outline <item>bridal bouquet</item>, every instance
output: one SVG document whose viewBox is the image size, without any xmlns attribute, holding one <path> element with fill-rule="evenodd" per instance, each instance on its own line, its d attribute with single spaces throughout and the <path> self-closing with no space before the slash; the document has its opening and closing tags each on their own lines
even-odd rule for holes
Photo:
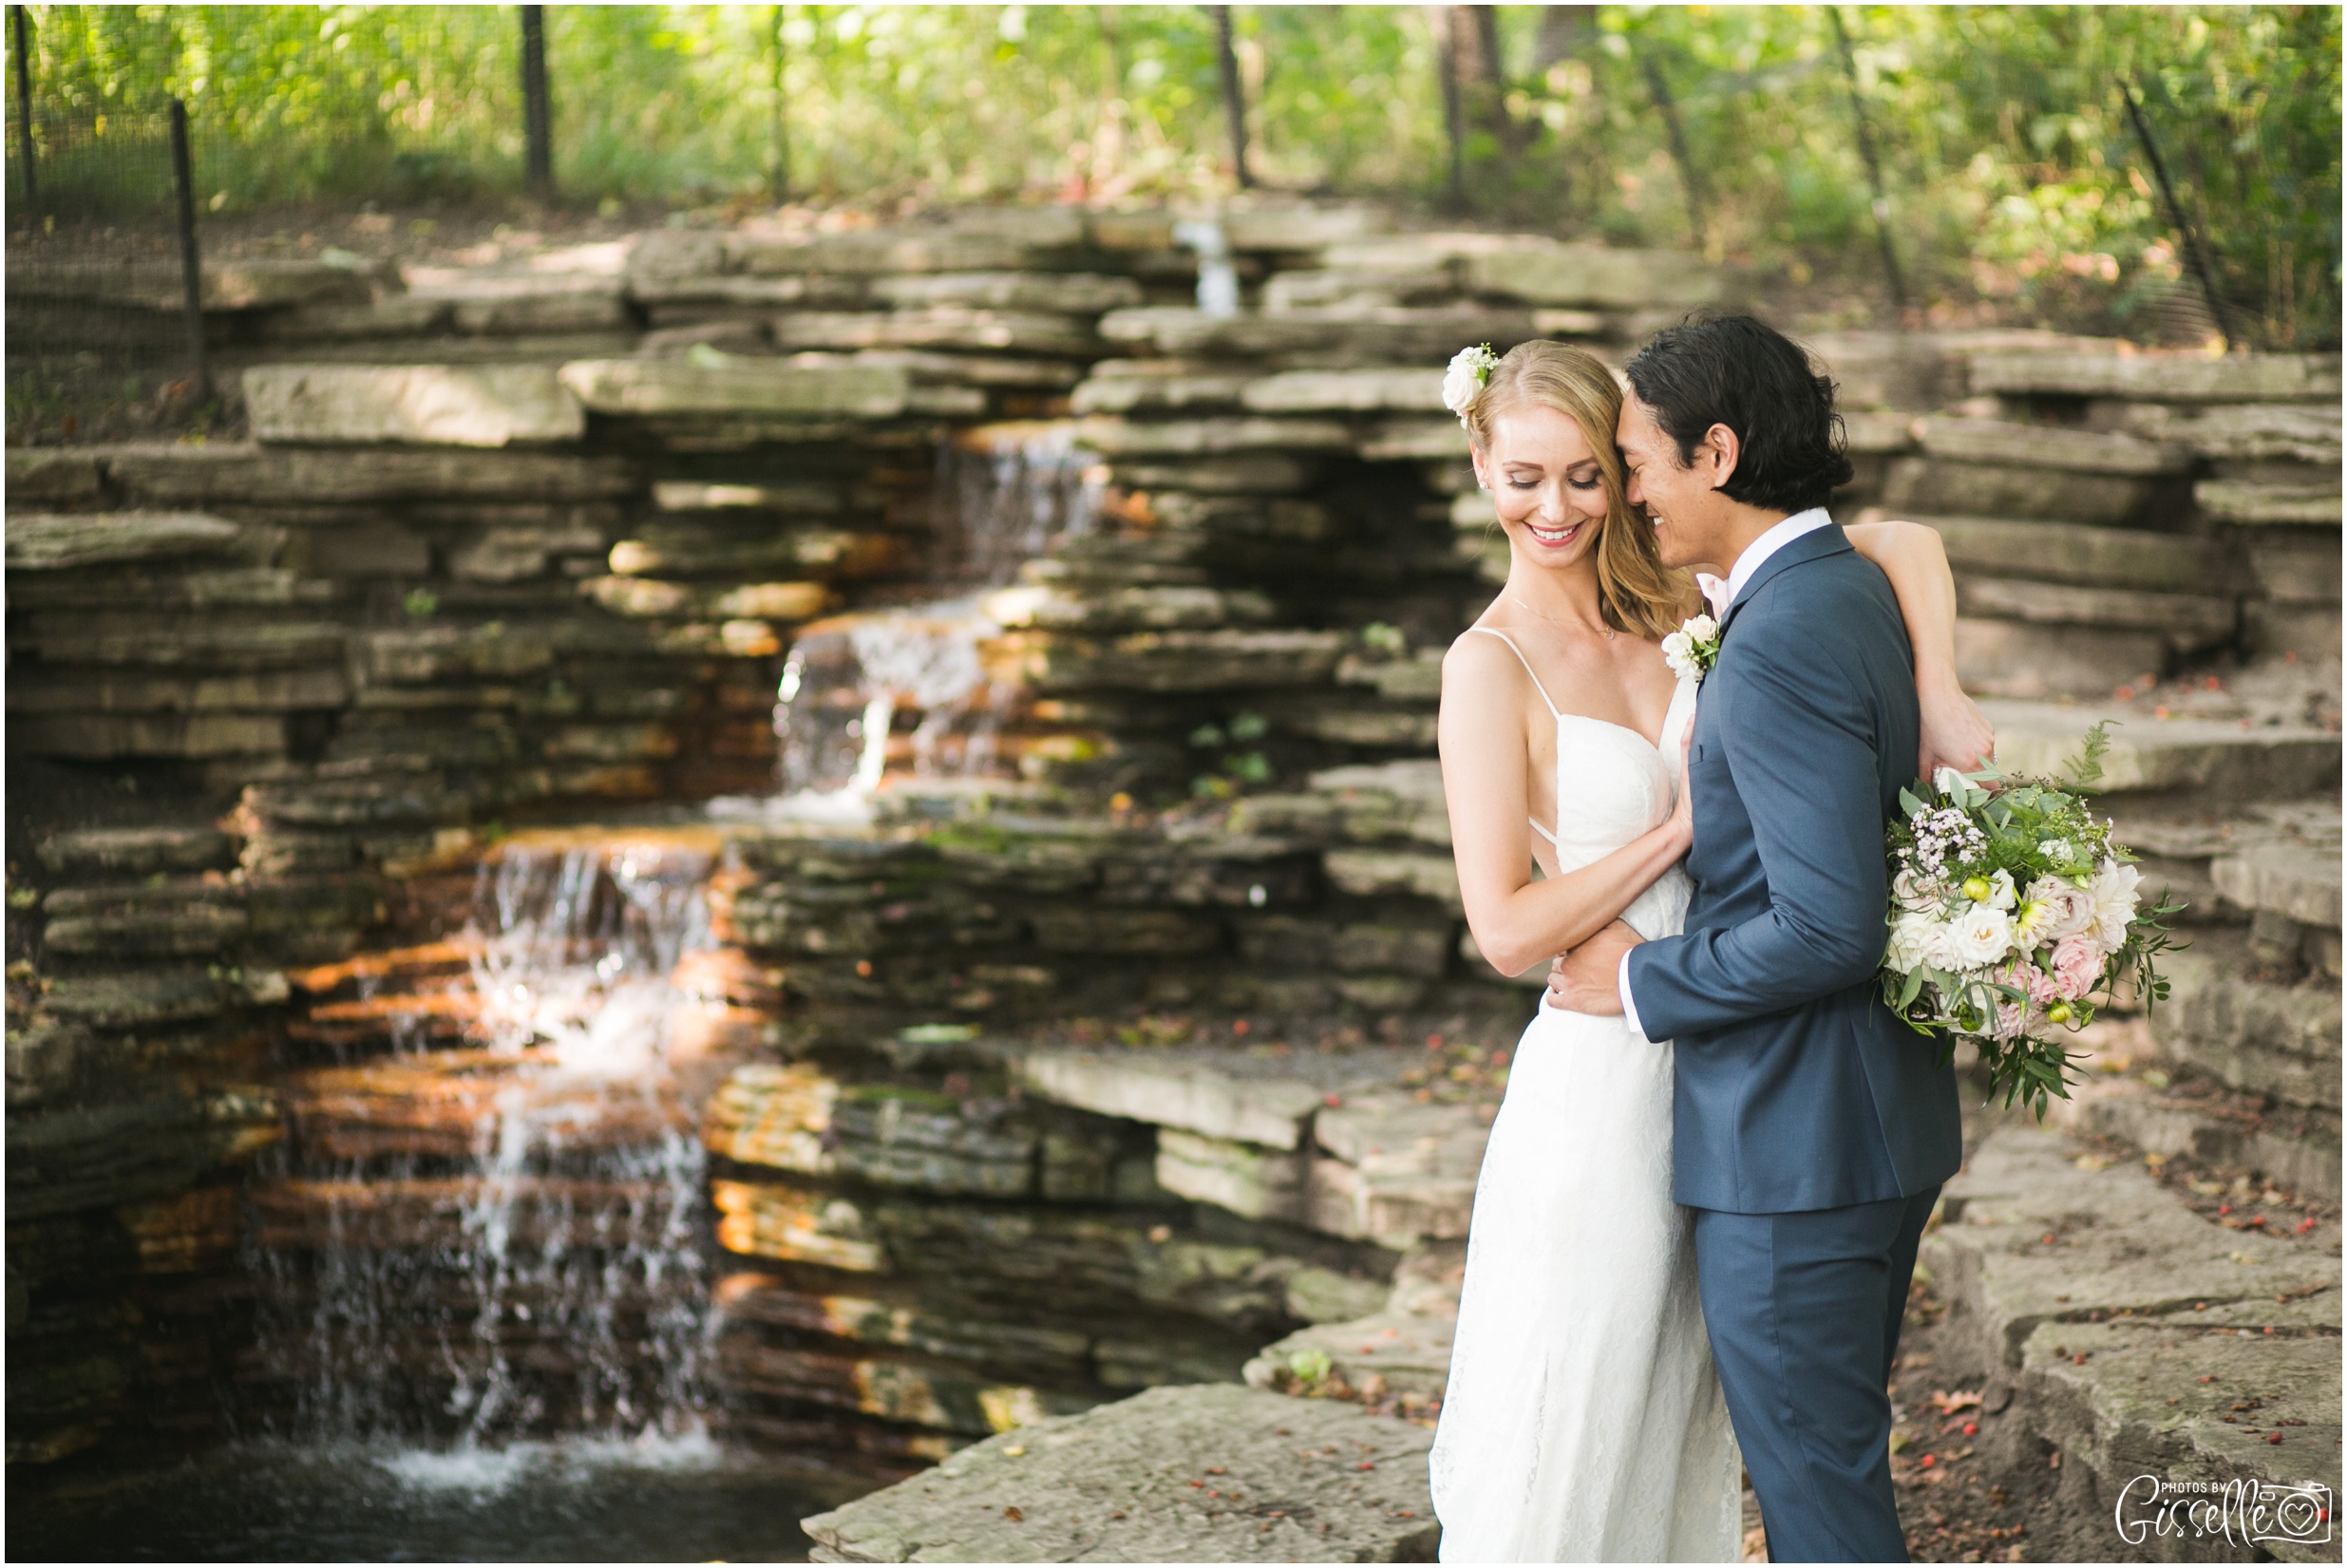
<svg viewBox="0 0 2347 1568">
<path fill-rule="evenodd" d="M 1972 1038 L 2007 1107 L 2017 1097 L 2043 1120 L 2050 1093 L 2068 1097 L 2070 1060 L 2059 1034 L 2083 1029 L 2114 986 L 2129 976 L 2147 1007 L 2168 994 L 2152 960 L 2168 943 L 2163 920 L 2181 904 L 2142 905 L 2133 858 L 2089 811 L 2082 797 L 2043 781 L 2007 778 L 1992 768 L 1971 775 L 1941 767 L 1925 800 L 1902 790 L 1903 818 L 1887 834 L 1892 890 L 1888 942 L 1881 973 L 1885 1001 L 1920 1032 L 1946 1031 L 1945 1062 L 1958 1036 Z M 2107 727 L 2097 724 L 2072 767 L 2084 790 L 2099 778 Z M 1992 794 L 1985 780 L 2006 786 Z"/>
</svg>

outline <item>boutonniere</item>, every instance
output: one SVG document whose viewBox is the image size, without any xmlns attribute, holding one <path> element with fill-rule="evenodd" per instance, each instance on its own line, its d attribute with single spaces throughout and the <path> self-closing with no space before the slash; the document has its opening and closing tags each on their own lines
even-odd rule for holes
<svg viewBox="0 0 2347 1568">
<path fill-rule="evenodd" d="M 1661 644 L 1668 665 L 1681 680 L 1699 684 L 1715 663 L 1720 650 L 1720 629 L 1713 617 L 1707 614 L 1700 614 L 1683 622 L 1679 630 L 1666 636 Z"/>
</svg>

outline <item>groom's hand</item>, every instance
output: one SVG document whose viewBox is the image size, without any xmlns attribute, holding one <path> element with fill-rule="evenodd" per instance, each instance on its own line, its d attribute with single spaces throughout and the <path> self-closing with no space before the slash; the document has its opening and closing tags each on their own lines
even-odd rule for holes
<svg viewBox="0 0 2347 1568">
<path fill-rule="evenodd" d="M 1618 918 L 1552 964 L 1548 989 L 1552 1004 L 1560 1010 L 1588 1014 L 1618 1016 L 1623 1013 L 1618 992 L 1618 972 L 1623 954 L 1642 940 L 1632 928 Z"/>
</svg>

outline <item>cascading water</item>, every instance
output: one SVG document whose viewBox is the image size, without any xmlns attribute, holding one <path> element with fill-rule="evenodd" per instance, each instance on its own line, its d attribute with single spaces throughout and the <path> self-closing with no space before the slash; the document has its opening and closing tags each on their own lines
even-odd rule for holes
<svg viewBox="0 0 2347 1568">
<path fill-rule="evenodd" d="M 676 981 L 681 962 L 710 945 L 704 891 L 714 846 L 690 838 L 603 838 L 508 845 L 479 868 L 471 920 L 424 991 L 351 1005 L 395 1019 L 405 1000 L 424 1016 L 462 1020 L 464 1039 L 447 1049 L 412 1037 L 389 1052 L 299 1072 L 288 1089 L 294 1121 L 282 1179 L 256 1191 L 257 1262 L 266 1289 L 252 1371 L 276 1390 L 267 1426 L 301 1440 L 453 1441 L 460 1453 L 557 1433 L 630 1441 L 696 1439 L 707 1288 L 699 1217 L 704 1157 L 673 1059 L 674 1025 L 691 997 Z"/>
<path fill-rule="evenodd" d="M 936 509 L 953 520 L 940 541 L 937 583 L 951 595 L 922 605 L 842 615 L 804 628 L 792 649 L 781 682 L 774 722 L 780 744 L 778 781 L 784 802 L 815 816 L 852 813 L 879 784 L 889 765 L 891 736 L 905 735 L 915 774 L 979 778 L 992 769 L 1002 698 L 987 679 L 979 645 L 1003 630 L 979 608 L 979 593 L 1013 581 L 1021 566 L 1058 540 L 1089 532 L 1097 518 L 1101 481 L 1076 444 L 1073 425 L 1056 422 L 990 426 L 966 433 L 939 450 Z"/>
</svg>

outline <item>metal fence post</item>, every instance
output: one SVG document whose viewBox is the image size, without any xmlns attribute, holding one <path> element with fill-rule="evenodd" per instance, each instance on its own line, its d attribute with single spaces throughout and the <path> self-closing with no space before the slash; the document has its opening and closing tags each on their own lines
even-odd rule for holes
<svg viewBox="0 0 2347 1568">
<path fill-rule="evenodd" d="M 18 105 L 18 126 L 24 190 L 28 214 L 37 216 L 38 193 L 30 105 L 30 85 L 28 15 L 25 4 L 10 5 L 13 37 L 14 62 Z"/>
<path fill-rule="evenodd" d="M 1219 61 L 1230 137 L 1234 154 L 1237 182 L 1241 189 L 1254 188 L 1256 181 L 1249 163 L 1243 89 L 1235 51 L 1230 7 L 1223 5 L 1207 8 L 1213 15 L 1216 27 Z"/>
<path fill-rule="evenodd" d="M 553 196 L 549 96 L 545 56 L 542 6 L 527 5 L 520 6 L 522 38 L 521 67 L 525 115 L 525 170 L 527 184 L 532 194 L 545 199 Z"/>
<path fill-rule="evenodd" d="M 2124 77 L 2117 80 L 2135 133 L 2147 155 L 2158 187 L 2184 245 L 2187 264 L 2201 288 L 2226 349 L 2229 353 L 2236 344 L 2229 309 L 2219 292 L 2206 252 L 2194 226 L 2188 220 L 2176 195 L 2165 162 L 2132 85 Z"/>
<path fill-rule="evenodd" d="M 199 403 L 211 393 L 202 312 L 202 284 L 197 237 L 187 114 L 184 101 L 175 96 L 170 102 L 171 150 L 177 198 L 177 213 L 183 282 L 185 321 L 195 390 L 193 402 Z"/>
</svg>

